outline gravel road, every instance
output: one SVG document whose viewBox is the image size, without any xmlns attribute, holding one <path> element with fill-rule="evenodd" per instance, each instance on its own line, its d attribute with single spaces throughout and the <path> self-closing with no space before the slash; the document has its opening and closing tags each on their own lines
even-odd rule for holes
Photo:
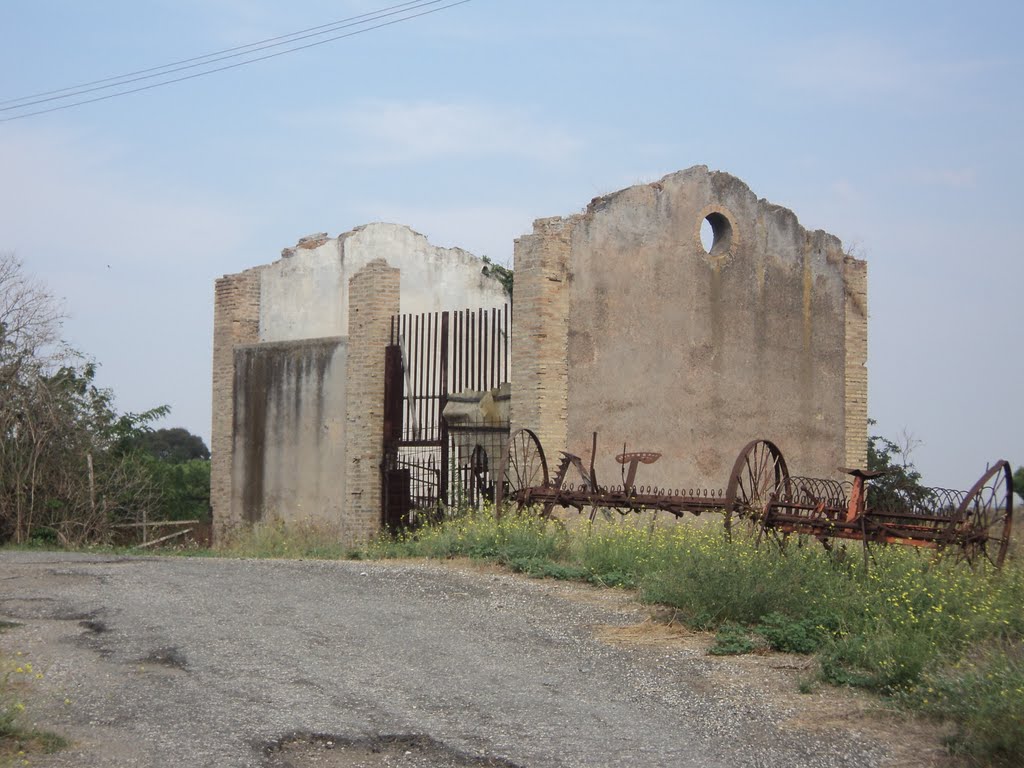
<svg viewBox="0 0 1024 768">
<path fill-rule="evenodd" d="M 528 579 L 488 569 L 440 564 L 109 557 L 56 553 L 0 552 L 0 617 L 20 625 L 0 634 L 0 646 L 10 653 L 20 652 L 46 673 L 29 700 L 29 718 L 72 739 L 72 747 L 53 756 L 32 756 L 33 766 L 211 766 L 269 768 L 413 766 L 787 766 L 945 766 L 936 732 L 919 723 L 878 716 L 864 698 L 828 689 L 804 696 L 796 691 L 804 660 L 779 655 L 727 660 L 705 655 L 707 639 L 646 622 L 651 613 L 623 592 Z"/>
</svg>

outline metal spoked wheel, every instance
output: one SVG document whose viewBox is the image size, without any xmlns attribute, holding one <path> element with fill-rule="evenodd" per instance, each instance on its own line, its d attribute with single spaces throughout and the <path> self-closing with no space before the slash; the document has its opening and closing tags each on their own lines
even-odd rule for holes
<svg viewBox="0 0 1024 768">
<path fill-rule="evenodd" d="M 742 449 L 732 469 L 726 495 L 725 524 L 727 536 L 731 537 L 735 528 L 738 532 L 742 524 L 749 535 L 764 528 L 768 503 L 789 484 L 789 473 L 782 453 L 775 444 L 767 440 L 753 440 Z"/>
<path fill-rule="evenodd" d="M 960 549 L 958 556 L 973 565 L 986 560 L 998 568 L 1003 564 L 1009 544 L 1012 526 L 1013 487 L 1010 467 L 1007 461 L 999 461 L 983 475 L 967 494 L 957 511 L 955 540 Z"/>
<path fill-rule="evenodd" d="M 548 468 L 543 449 L 537 436 L 531 429 L 518 429 L 510 435 L 509 442 L 500 467 L 495 490 L 495 506 L 500 516 L 506 508 L 513 505 L 519 509 L 529 504 L 529 489 L 547 485 L 549 481 Z"/>
</svg>

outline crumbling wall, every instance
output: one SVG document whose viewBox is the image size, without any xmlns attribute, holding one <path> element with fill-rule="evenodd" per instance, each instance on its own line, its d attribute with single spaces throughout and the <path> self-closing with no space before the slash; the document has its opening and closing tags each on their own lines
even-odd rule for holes
<svg viewBox="0 0 1024 768">
<path fill-rule="evenodd" d="M 500 282 L 482 273 L 483 261 L 462 249 L 432 246 L 426 237 L 403 225 L 372 223 L 333 238 L 322 235 L 305 238 L 294 247 L 283 251 L 282 258 L 262 269 L 260 292 L 260 342 L 348 335 L 349 305 L 349 279 L 374 260 L 380 259 L 399 270 L 403 313 L 415 313 L 467 307 L 498 307 L 507 300 Z"/>
<path fill-rule="evenodd" d="M 866 446 L 866 275 L 863 263 L 845 256 L 840 241 L 826 232 L 803 230 L 793 212 L 759 199 L 738 178 L 700 166 L 594 200 L 582 215 L 542 220 L 515 244 L 516 294 L 513 323 L 513 425 L 538 429 L 549 457 L 563 448 L 587 457 L 593 430 L 599 431 L 599 482 L 619 483 L 619 468 L 610 458 L 623 449 L 660 451 L 664 458 L 644 470 L 638 481 L 674 487 L 724 489 L 733 460 L 747 440 L 764 436 L 779 443 L 792 468 L 809 474 L 834 475 L 836 468 L 862 456 Z M 705 220 L 716 230 L 714 244 L 706 251 L 700 236 Z"/>
</svg>

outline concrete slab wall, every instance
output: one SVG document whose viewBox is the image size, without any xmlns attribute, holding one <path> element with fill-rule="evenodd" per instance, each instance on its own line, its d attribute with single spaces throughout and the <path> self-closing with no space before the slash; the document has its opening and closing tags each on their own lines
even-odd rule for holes
<svg viewBox="0 0 1024 768">
<path fill-rule="evenodd" d="M 346 495 L 346 400 L 347 340 L 338 338 L 290 342 L 267 343 L 234 348 L 235 393 L 234 404 L 231 518 L 246 523 L 279 520 L 300 521 L 340 528 Z"/>
<path fill-rule="evenodd" d="M 599 431 L 598 481 L 620 483 L 620 468 L 611 458 L 623 449 L 659 451 L 664 458 L 643 470 L 637 481 L 676 488 L 724 488 L 735 456 L 749 439 L 763 436 L 778 442 L 793 470 L 830 477 L 855 451 L 866 424 L 866 371 L 861 363 L 862 382 L 847 384 L 856 367 L 848 362 L 848 285 L 844 274 L 852 268 L 839 240 L 824 232 L 804 231 L 791 211 L 758 199 L 738 178 L 700 166 L 594 200 L 582 215 L 538 221 L 532 234 L 517 240 L 513 357 L 518 376 L 513 382 L 513 420 L 517 426 L 538 427 L 557 443 L 544 443 L 549 457 L 564 449 L 589 457 L 592 431 Z M 530 323 L 517 300 L 521 295 L 548 294 L 549 317 Z M 721 230 L 709 254 L 701 243 L 701 226 L 707 218 Z M 863 388 L 864 413 L 846 408 L 847 398 L 860 395 Z M 540 391 L 549 405 L 538 410 L 535 399 Z M 562 410 L 565 426 L 550 423 Z M 866 358 L 866 325 L 862 348 L 855 351 Z M 564 430 L 564 445 L 557 444 L 559 429 Z"/>
</svg>

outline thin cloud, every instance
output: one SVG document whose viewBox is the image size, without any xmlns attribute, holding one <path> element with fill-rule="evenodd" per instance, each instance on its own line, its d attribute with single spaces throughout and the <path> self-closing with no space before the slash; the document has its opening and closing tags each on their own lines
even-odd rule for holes
<svg viewBox="0 0 1024 768">
<path fill-rule="evenodd" d="M 911 171 L 906 174 L 906 178 L 913 183 L 925 186 L 958 189 L 967 189 L 977 187 L 977 169 L 970 167 L 965 168 L 924 168 Z"/>
<path fill-rule="evenodd" d="M 347 161 L 370 165 L 395 165 L 463 157 L 503 157 L 545 162 L 558 162 L 575 155 L 582 147 L 581 141 L 563 128 L 548 124 L 526 110 L 473 104 L 429 102 L 373 102 L 353 107 L 329 119 L 347 133 L 354 148 L 345 156 Z M 325 115 L 307 115 L 301 119 L 307 126 L 310 119 L 322 121 Z"/>
<path fill-rule="evenodd" d="M 975 76 L 992 68 L 993 62 L 981 59 L 951 58 L 947 53 L 940 59 L 899 44 L 873 39 L 841 38 L 814 41 L 801 46 L 791 46 L 777 53 L 775 72 L 783 84 L 821 96 L 837 99 L 918 95 L 927 95 L 944 92 L 949 80 Z"/>
<path fill-rule="evenodd" d="M 85 266 L 71 254 L 92 254 L 94 258 L 133 261 L 139 248 L 151 259 L 166 259 L 181 266 L 186 263 L 201 264 L 207 257 L 194 246 L 201 241 L 216 250 L 236 245 L 245 228 L 241 218 L 179 192 L 152 187 L 152 183 L 133 177 L 127 168 L 120 167 L 117 152 L 92 146 L 86 149 L 57 134 L 19 132 L 6 129 L 0 143 L 0 167 L 5 168 L 0 188 L 0 228 L 7 248 L 27 248 L 41 253 L 64 254 L 69 266 Z"/>
</svg>

